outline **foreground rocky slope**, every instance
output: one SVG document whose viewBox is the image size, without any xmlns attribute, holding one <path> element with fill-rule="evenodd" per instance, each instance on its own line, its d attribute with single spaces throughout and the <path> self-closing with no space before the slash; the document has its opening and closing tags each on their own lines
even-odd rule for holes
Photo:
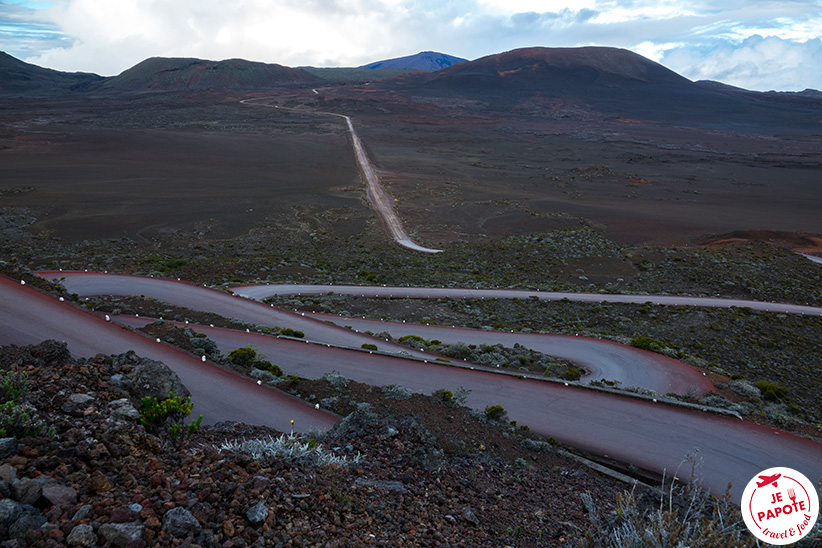
<svg viewBox="0 0 822 548">
<path fill-rule="evenodd" d="M 252 426 L 226 423 L 200 429 L 188 440 L 173 441 L 166 433 L 140 424 L 140 398 L 173 393 L 185 396 L 186 390 L 165 366 L 130 354 L 73 360 L 60 342 L 48 341 L 36 346 L 0 348 L 3 399 L 25 374 L 27 422 L 8 422 L 8 405 L 4 407 L 3 428 L 30 430 L 3 440 L 0 461 L 0 547 L 45 546 L 223 546 L 601 546 L 614 539 L 613 528 L 637 528 L 660 503 L 657 491 L 640 489 L 620 497 L 624 486 L 569 459 L 553 445 L 506 421 L 503 409 L 477 415 L 459 406 L 460 394 L 442 392 L 428 398 L 393 387 L 368 387 L 331 374 L 314 381 L 291 379 L 284 388 L 347 416 L 324 438 L 301 437 Z M 700 504 L 682 528 L 685 505 L 677 496 L 650 534 L 673 534 L 665 529 L 687 530 L 692 546 L 748 546 L 751 536 L 738 526 L 716 528 L 716 511 L 733 520 L 734 508 L 692 490 L 683 492 Z M 610 508 L 618 501 L 621 519 Z"/>
<path fill-rule="evenodd" d="M 163 434 L 155 435 L 138 423 L 138 400 L 149 383 L 155 396 L 170 391 L 185 393 L 168 371 L 132 354 L 73 361 L 63 345 L 50 341 L 32 348 L 3 347 L 0 362 L 8 373 L 26 371 L 30 403 L 47 428 L 37 435 L 7 441 L 0 465 L 0 538 L 8 539 L 2 546 L 177 546 L 183 541 L 200 546 L 357 546 L 361 545 L 492 546 L 519 539 L 529 544 L 562 545 L 586 521 L 579 493 L 588 492 L 605 501 L 614 500 L 616 485 L 552 453 L 522 448 L 517 436 L 503 437 L 499 426 L 482 424 L 462 410 L 418 399 L 401 415 L 391 415 L 388 409 L 352 401 L 355 412 L 324 440 L 284 440 L 292 455 L 255 457 L 240 450 L 220 450 L 225 441 L 278 438 L 279 432 L 237 424 L 225 424 L 203 429 L 178 448 Z M 442 446 L 420 421 L 422 412 L 470 431 L 472 435 L 496 446 L 487 450 L 471 440 L 471 447 Z M 505 454 L 504 442 L 534 457 L 513 462 L 496 455 Z M 549 444 L 532 442 L 537 449 Z"/>
</svg>

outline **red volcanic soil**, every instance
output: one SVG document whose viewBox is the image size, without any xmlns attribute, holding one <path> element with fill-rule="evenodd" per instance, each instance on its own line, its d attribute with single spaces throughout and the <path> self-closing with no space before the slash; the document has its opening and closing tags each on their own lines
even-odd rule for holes
<svg viewBox="0 0 822 548">
<path fill-rule="evenodd" d="M 769 244 L 790 249 L 800 253 L 822 256 L 822 234 L 815 234 L 804 232 L 789 232 L 769 230 L 745 230 L 716 235 L 707 235 L 698 239 L 696 243 L 708 247 L 729 245 L 742 242 L 753 241 L 765 242 Z"/>
</svg>

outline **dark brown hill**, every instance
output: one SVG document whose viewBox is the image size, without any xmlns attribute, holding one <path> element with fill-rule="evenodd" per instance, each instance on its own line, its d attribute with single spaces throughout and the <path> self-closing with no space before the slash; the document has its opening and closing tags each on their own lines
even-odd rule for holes
<svg viewBox="0 0 822 548">
<path fill-rule="evenodd" d="M 560 99 L 601 115 L 676 122 L 714 124 L 718 121 L 749 125 L 778 122 L 789 125 L 808 125 L 814 112 L 816 117 L 811 125 L 816 124 L 822 116 L 822 102 L 811 97 L 802 97 L 803 101 L 789 100 L 776 94 L 757 93 L 724 86 L 696 83 L 655 62 L 627 50 L 605 47 L 559 48 L 534 47 L 510 51 L 455 65 L 433 73 L 415 73 L 384 81 L 380 86 L 421 95 L 484 100 L 492 110 L 526 112 L 529 105 Z"/>
<path fill-rule="evenodd" d="M 459 65 L 432 77 L 434 81 L 440 80 L 475 79 L 490 83 L 496 82 L 500 86 L 531 84 L 561 88 L 585 86 L 626 87 L 642 84 L 662 84 L 687 85 L 690 81 L 670 70 L 635 53 L 622 49 L 602 47 L 564 48 L 549 48 L 536 47 L 515 50 L 485 57 Z"/>
<path fill-rule="evenodd" d="M 51 95 L 85 91 L 105 80 L 104 78 L 95 74 L 85 73 L 67 73 L 41 67 L 24 62 L 4 52 L 0 52 L 0 93 L 8 95 L 20 94 L 33 95 L 46 94 Z"/>
<path fill-rule="evenodd" d="M 236 59 L 221 61 L 212 61 L 189 58 L 169 58 L 153 57 L 140 63 L 104 83 L 106 89 L 120 91 L 169 91 L 225 89 L 268 89 L 315 83 L 321 81 L 317 77 L 302 70 L 274 64 L 269 64 Z"/>
</svg>

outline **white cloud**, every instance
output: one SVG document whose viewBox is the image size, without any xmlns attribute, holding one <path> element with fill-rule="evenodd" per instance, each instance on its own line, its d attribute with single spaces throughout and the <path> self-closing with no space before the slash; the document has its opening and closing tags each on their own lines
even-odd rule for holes
<svg viewBox="0 0 822 548">
<path fill-rule="evenodd" d="M 799 43 L 775 37 L 752 36 L 737 44 L 728 42 L 715 45 L 705 51 L 683 48 L 671 50 L 663 56 L 661 63 L 693 80 L 709 79 L 748 89 L 764 91 L 775 89 L 800 91 L 807 88 L 822 89 L 822 40 L 817 39 Z"/>
<path fill-rule="evenodd" d="M 818 41 L 822 33 L 822 2 L 818 0 L 645 0 L 51 0 L 49 9 L 32 9 L 46 4 L 32 0 L 14 0 L 22 5 L 0 1 L 0 49 L 26 53 L 25 60 L 60 70 L 82 70 L 114 75 L 150 56 L 187 56 L 214 59 L 236 57 L 295 66 L 350 66 L 431 49 L 471 59 L 520 47 L 602 45 L 629 48 L 660 62 L 691 78 L 708 78 L 744 86 L 785 89 L 821 87 L 813 55 L 818 54 Z M 27 36 L 25 47 L 8 48 L 14 29 L 3 35 L 2 24 L 14 7 L 17 20 L 26 20 L 55 32 L 48 40 L 41 36 Z"/>
<path fill-rule="evenodd" d="M 641 43 L 630 49 L 636 53 L 656 62 L 661 62 L 666 53 L 669 51 L 682 46 L 682 43 L 667 43 L 659 44 L 647 41 Z"/>
</svg>

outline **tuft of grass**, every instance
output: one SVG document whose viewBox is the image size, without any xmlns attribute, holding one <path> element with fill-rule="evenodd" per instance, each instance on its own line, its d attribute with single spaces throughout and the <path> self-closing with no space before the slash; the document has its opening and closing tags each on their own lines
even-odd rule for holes
<svg viewBox="0 0 822 548">
<path fill-rule="evenodd" d="M 305 440 L 300 435 L 290 434 L 282 434 L 279 438 L 271 437 L 264 439 L 256 439 L 241 441 L 236 440 L 224 442 L 220 447 L 220 451 L 229 451 L 245 453 L 251 455 L 253 459 L 258 460 L 269 458 L 276 458 L 287 462 L 309 464 L 319 466 L 340 466 L 359 463 L 362 457 L 358 455 L 350 459 L 345 456 L 338 456 L 326 450 L 312 438 Z"/>
<path fill-rule="evenodd" d="M 691 480 L 686 484 L 677 484 L 675 478 L 667 486 L 664 479 L 659 491 L 647 491 L 637 495 L 633 489 L 617 495 L 615 508 L 606 514 L 600 508 L 589 493 L 579 495 L 588 514 L 589 526 L 582 536 L 575 539 L 575 545 L 579 548 L 645 548 L 668 547 L 711 548 L 745 548 L 759 545 L 746 528 L 739 509 L 732 501 L 730 486 L 722 498 L 716 498 L 701 487 L 701 479 L 697 472 L 702 463 L 694 451 L 685 458 L 692 466 Z"/>
<path fill-rule="evenodd" d="M 47 428 L 46 422 L 39 417 L 38 410 L 24 400 L 28 393 L 26 372 L 16 372 L 5 371 L 0 373 L 0 437 L 17 437 L 36 436 L 45 430 L 48 436 L 53 436 L 54 428 Z"/>
</svg>

